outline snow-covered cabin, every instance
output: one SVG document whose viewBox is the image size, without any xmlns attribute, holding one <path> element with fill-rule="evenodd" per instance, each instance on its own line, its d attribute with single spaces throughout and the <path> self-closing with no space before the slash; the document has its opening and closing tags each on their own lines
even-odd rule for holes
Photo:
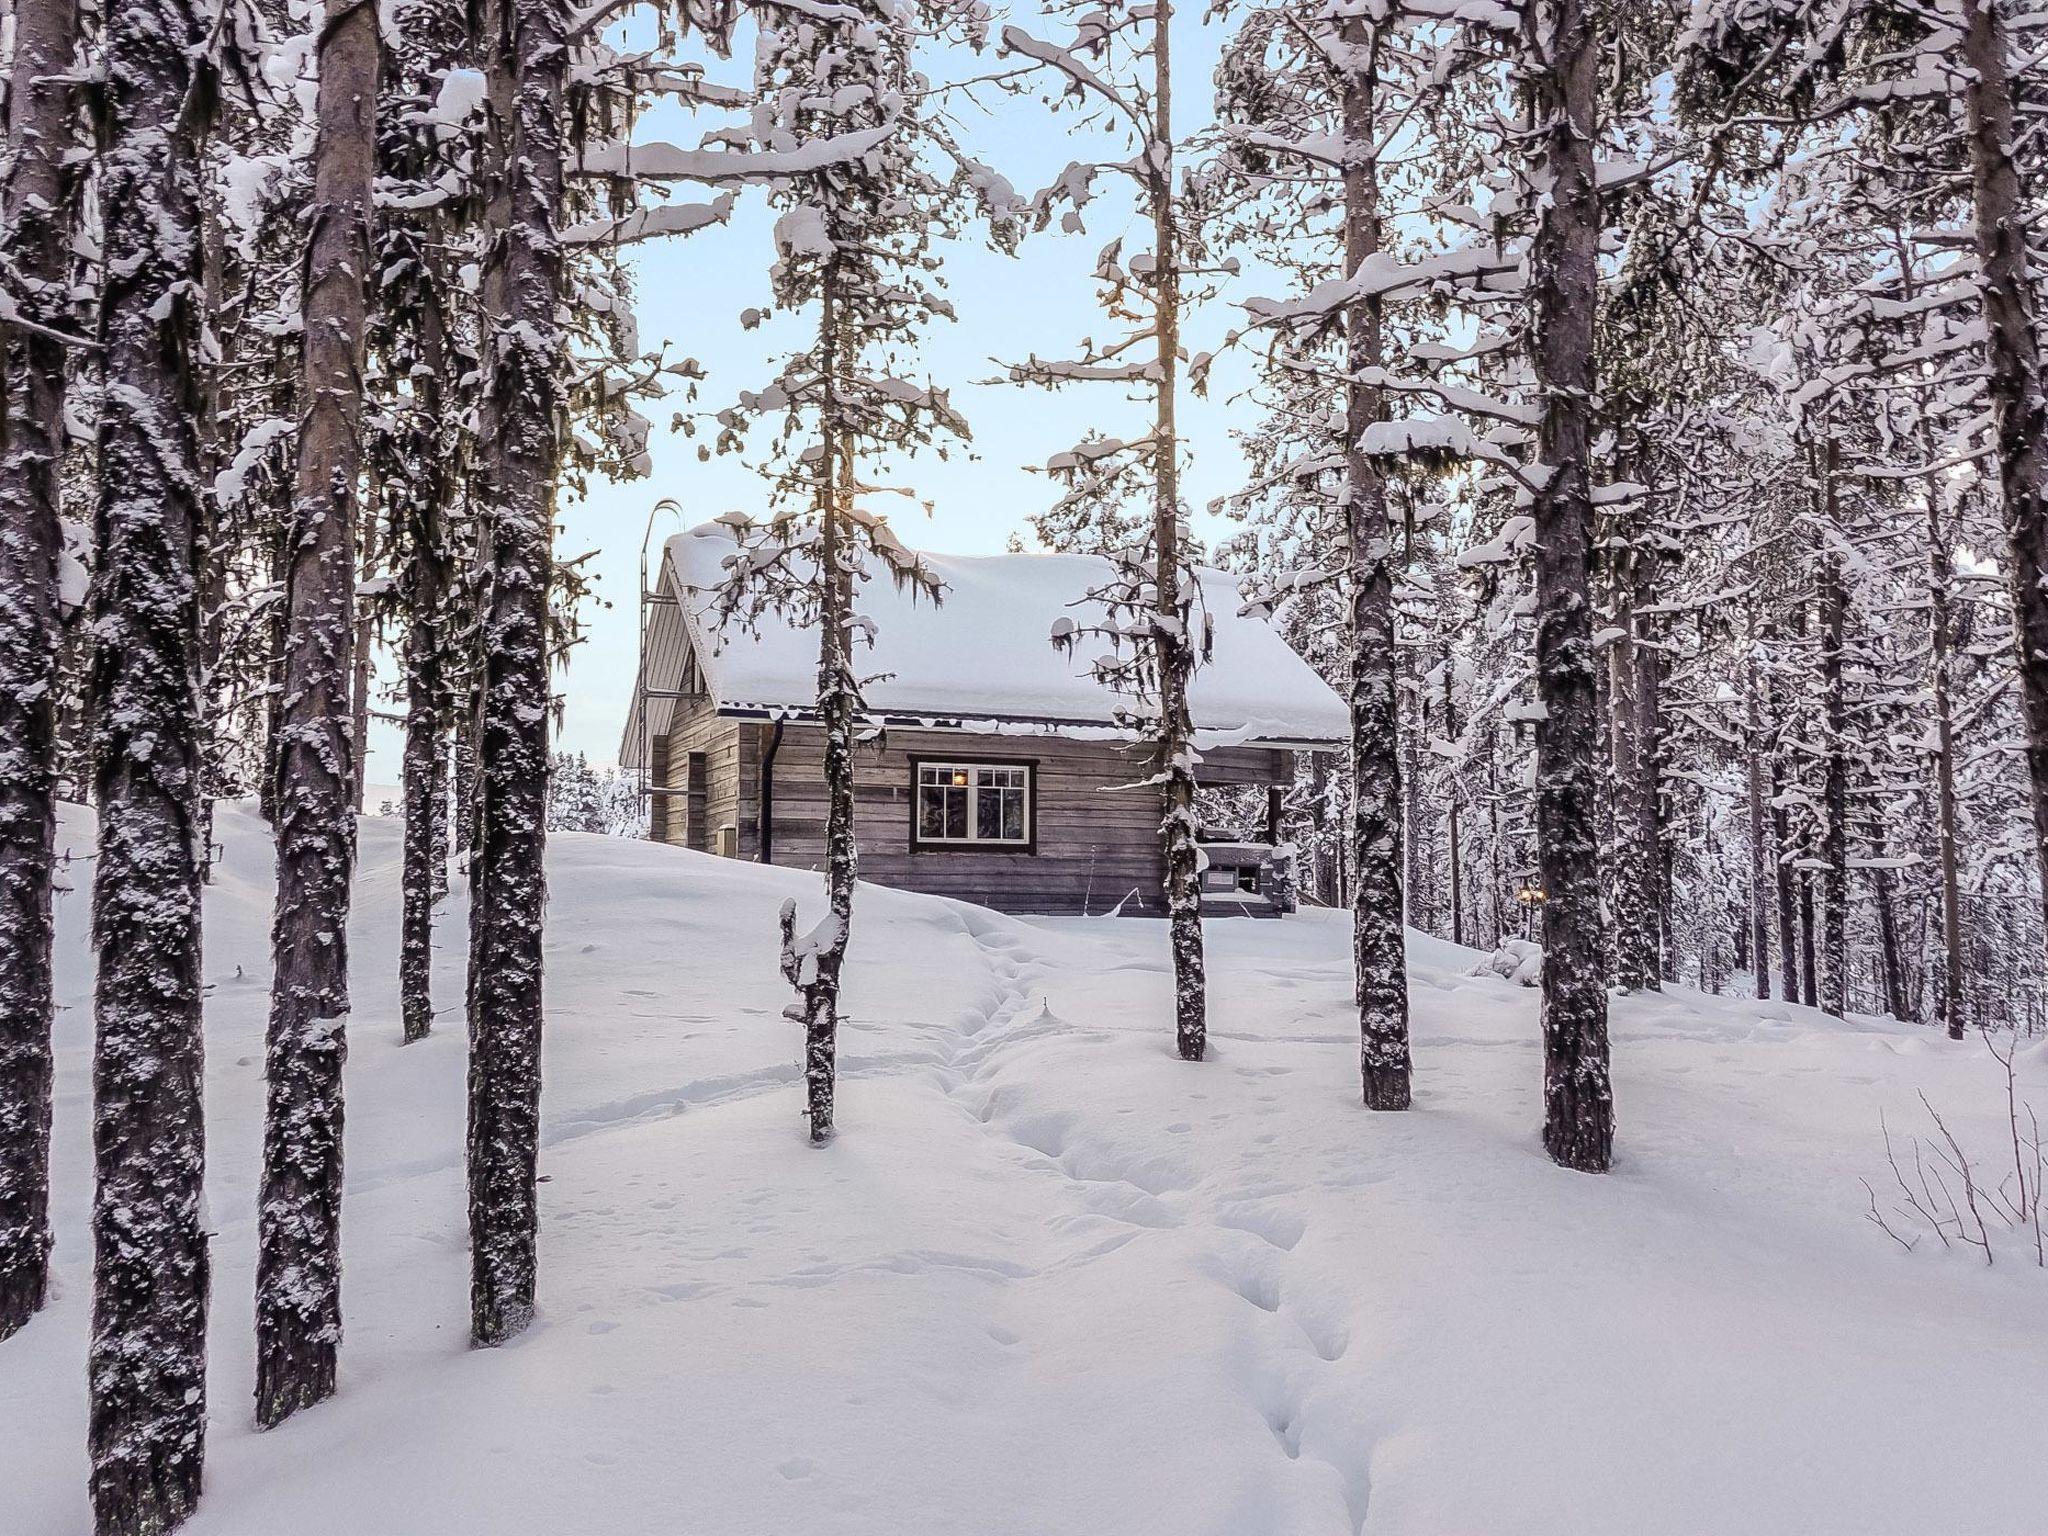
<svg viewBox="0 0 2048 1536">
<path fill-rule="evenodd" d="M 1098 558 L 1061 555 L 925 556 L 945 585 L 938 605 L 879 577 L 862 585 L 855 608 L 874 623 L 874 647 L 857 649 L 867 710 L 856 788 L 856 829 L 862 878 L 888 885 L 962 898 L 1014 913 L 1159 912 L 1163 876 L 1157 791 L 1139 785 L 1154 769 L 1115 717 L 1118 700 L 1090 677 L 1084 657 L 1057 652 L 1048 637 L 1058 617 L 1089 618 L 1076 601 L 1108 571 Z M 820 734 L 815 722 L 817 634 L 767 616 L 757 630 L 717 625 L 709 594 L 735 544 L 729 529 L 711 523 L 668 540 L 649 594 L 640 670 L 619 758 L 647 787 L 651 837 L 739 859 L 810 869 L 822 865 L 826 807 Z M 1190 696 L 1203 787 L 1264 787 L 1274 808 L 1298 750 L 1335 750 L 1349 732 L 1345 704 L 1263 619 L 1243 615 L 1236 578 L 1204 571 L 1201 597 L 1214 624 L 1213 660 L 1198 670 Z M 1288 898 L 1272 867 L 1276 811 L 1268 810 L 1258 826 L 1219 829 L 1203 876 L 1207 911 L 1275 915 Z"/>
</svg>

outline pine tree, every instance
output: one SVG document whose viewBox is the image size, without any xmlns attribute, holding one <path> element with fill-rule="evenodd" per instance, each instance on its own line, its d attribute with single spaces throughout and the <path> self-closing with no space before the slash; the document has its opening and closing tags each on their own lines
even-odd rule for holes
<svg viewBox="0 0 2048 1536">
<path fill-rule="evenodd" d="M 778 307 L 812 311 L 816 328 L 808 345 L 784 361 L 773 383 L 720 415 L 720 447 L 736 450 L 750 421 L 771 413 L 782 421 L 772 481 L 785 507 L 767 524 L 728 520 L 741 547 L 716 598 L 720 622 L 752 625 L 769 611 L 818 635 L 816 716 L 822 736 L 827 807 L 825 916 L 801 935 L 794 901 L 780 915 L 782 973 L 801 995 L 788 1014 L 803 1025 L 809 1137 L 820 1144 L 833 1135 L 840 986 L 851 930 L 856 864 L 854 781 L 862 704 L 854 644 L 873 627 L 859 611 L 860 585 L 878 573 L 937 602 L 942 592 L 930 570 L 865 503 L 884 488 L 864 480 L 863 465 L 968 432 L 943 390 L 895 374 L 903 353 L 934 318 L 953 312 L 940 292 L 934 240 L 957 232 L 970 186 L 1003 218 L 1009 206 L 960 154 L 926 100 L 931 90 L 912 60 L 920 23 L 943 28 L 949 16 L 884 2 L 828 16 L 764 10 L 756 56 L 754 133 L 765 143 L 803 144 L 813 164 L 777 177 L 773 291 Z M 944 180 L 930 167 L 935 158 L 952 161 L 956 174 Z"/>
<path fill-rule="evenodd" d="M 194 0 L 129 0 L 104 16 L 99 199 L 106 263 L 97 334 L 108 384 L 100 409 L 93 717 L 100 836 L 94 882 L 96 977 L 94 1287 L 89 1357 L 91 1490 L 99 1536 L 139 1536 L 176 1527 L 199 1498 L 206 1420 L 205 1338 L 210 1269 L 203 1213 L 204 1143 L 200 975 L 198 562 L 201 519 L 196 426 L 202 407 L 196 369 L 204 288 L 198 140 L 213 93 L 206 53 L 212 15 Z"/>
<path fill-rule="evenodd" d="M 473 211 L 476 71 L 463 67 L 470 45 L 466 7 L 454 0 L 414 4 L 390 57 L 380 108 L 380 174 L 401 191 L 380 229 L 380 305 L 371 331 L 389 428 L 371 441 L 400 569 L 400 605 L 404 621 L 403 865 L 399 981 L 402 1039 L 413 1043 L 431 1032 L 433 909 L 445 891 L 448 844 L 448 747 L 453 723 L 452 642 L 463 594 L 456 581 L 458 523 L 470 459 L 460 379 L 476 372 L 470 299 L 456 279 L 456 256 L 465 250 Z"/>
<path fill-rule="evenodd" d="M 1179 483 L 1184 447 L 1176 424 L 1183 365 L 1181 333 L 1189 279 L 1201 260 L 1182 206 L 1172 108 L 1173 7 L 1168 2 L 1098 5 L 1077 0 L 1050 10 L 1074 25 L 1069 45 L 1042 39 L 1013 24 L 1001 32 L 1004 50 L 1052 73 L 1064 97 L 1107 122 L 1138 149 L 1131 161 L 1074 164 L 1034 201 L 1041 226 L 1061 201 L 1071 205 L 1063 226 L 1077 232 L 1096 178 L 1116 171 L 1131 175 L 1153 248 L 1124 260 L 1119 239 L 1104 250 L 1097 271 L 1111 315 L 1136 317 L 1136 327 L 1120 340 L 1071 361 L 1033 358 L 1009 368 L 1012 381 L 1056 387 L 1082 379 L 1142 385 L 1151 398 L 1152 417 L 1141 437 L 1084 442 L 1050 462 L 1068 486 L 1065 501 L 1111 506 L 1124 496 L 1144 495 L 1150 516 L 1145 539 L 1113 552 L 1109 578 L 1080 598 L 1105 616 L 1085 626 L 1059 619 L 1054 643 L 1069 648 L 1087 634 L 1109 639 L 1117 653 L 1094 666 L 1104 685 L 1135 696 L 1124 723 L 1143 733 L 1160 795 L 1164 891 L 1173 968 L 1177 1049 L 1184 1060 L 1200 1061 L 1206 1053 L 1207 986 L 1202 932 L 1194 734 L 1187 693 L 1205 651 L 1208 622 L 1188 555 L 1186 519 Z"/>
<path fill-rule="evenodd" d="M 17 308 L 5 360 L 5 435 L 0 440 L 0 675 L 0 934 L 0 1162 L 0 1340 L 22 1327 L 44 1301 L 52 1237 L 48 1215 L 52 1069 L 52 924 L 59 664 L 63 648 L 60 574 L 64 550 L 60 472 L 67 437 L 64 416 L 74 173 L 68 161 L 78 135 L 72 82 L 78 20 L 74 0 L 49 0 L 15 16 L 13 74 L 8 93 L 8 162 L 0 203 L 0 265 Z"/>
<path fill-rule="evenodd" d="M 563 264 L 558 225 L 564 194 L 565 7 L 560 0 L 492 0 L 485 6 L 480 46 L 487 79 L 486 260 L 481 301 L 487 324 L 479 496 L 484 528 L 480 564 L 489 585 L 482 616 L 470 936 L 468 1161 L 472 1266 L 472 1339 L 494 1346 L 521 1332 L 532 1316 L 537 1272 L 539 1116 L 549 664 L 546 633 L 556 490 L 560 466 Z"/>
<path fill-rule="evenodd" d="M 1382 224 L 1385 143 L 1402 104 L 1430 92 L 1398 29 L 1408 21 L 1395 7 L 1378 17 L 1334 17 L 1313 5 L 1253 9 L 1219 72 L 1219 108 L 1226 121 L 1227 158 L 1210 182 L 1238 181 L 1264 200 L 1277 191 L 1286 205 L 1277 229 L 1263 209 L 1245 215 L 1262 244 L 1283 245 L 1306 234 L 1320 257 L 1323 208 L 1335 207 L 1336 270 L 1316 260 L 1302 274 L 1306 295 L 1288 303 L 1253 302 L 1283 328 L 1278 371 L 1335 393 L 1325 451 L 1336 472 L 1329 563 L 1345 573 L 1346 644 L 1342 680 L 1350 705 L 1350 856 L 1355 988 L 1360 1017 L 1363 1098 L 1372 1109 L 1406 1109 L 1411 1099 L 1404 922 L 1407 824 L 1420 818 L 1403 785 L 1402 747 L 1417 747 L 1417 729 L 1401 724 L 1395 533 L 1388 478 L 1411 459 L 1445 456 L 1426 426 L 1389 425 L 1385 271 L 1394 250 Z M 1323 359 L 1303 344 L 1333 336 L 1340 355 Z M 1282 389 L 1279 410 L 1324 415 Z M 1292 593 L 1321 574 L 1314 569 L 1293 572 L 1283 585 Z"/>
<path fill-rule="evenodd" d="M 1602 221 L 1595 175 L 1595 96 L 1600 50 L 1591 12 L 1580 0 L 1531 0 L 1524 22 L 1533 165 L 1528 180 L 1538 208 L 1530 253 L 1531 353 L 1542 410 L 1532 511 L 1535 542 L 1537 741 L 1536 816 L 1538 855 L 1545 896 L 1542 1022 L 1545 1045 L 1545 1146 L 1562 1167 L 1604 1172 L 1611 1160 L 1613 1121 L 1596 842 L 1599 722 L 1593 663 L 1590 588 L 1592 523 L 1591 454 L 1598 246 Z"/>
<path fill-rule="evenodd" d="M 302 420 L 292 523 L 287 535 L 285 695 L 277 744 L 277 888 L 273 934 L 274 974 L 266 1060 L 267 1095 L 257 1274 L 257 1419 L 267 1427 L 332 1394 L 340 1335 L 340 1226 L 342 1186 L 342 1080 L 349 999 L 347 934 L 361 764 L 349 715 L 351 667 L 362 644 L 352 633 L 359 478 L 363 467 L 364 341 L 372 265 L 376 119 L 381 49 L 376 12 L 366 0 L 328 0 L 319 39 L 311 230 L 304 288 Z"/>
</svg>

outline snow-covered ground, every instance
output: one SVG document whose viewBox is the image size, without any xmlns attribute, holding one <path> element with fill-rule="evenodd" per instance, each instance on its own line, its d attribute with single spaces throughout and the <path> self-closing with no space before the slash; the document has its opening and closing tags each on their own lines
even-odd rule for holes
<svg viewBox="0 0 2048 1536">
<path fill-rule="evenodd" d="M 1862 1178 L 1888 1178 L 1877 1117 L 1918 1128 L 1921 1089 L 1988 1160 L 2004 1136 L 2003 1080 L 1982 1047 L 1883 1022 L 1835 1023 L 1793 1006 L 1670 994 L 1616 1005 L 1619 1165 L 1606 1179 L 1559 1172 L 1541 1154 L 1534 992 L 1465 973 L 1477 956 L 1412 936 L 1418 1103 L 1410 1115 L 1372 1116 L 1358 1106 L 1342 918 L 1210 924 L 1213 1060 L 1188 1066 L 1172 1055 L 1163 928 L 1140 920 L 1019 921 L 939 900 L 864 887 L 856 910 L 837 1142 L 807 1147 L 774 939 L 781 899 L 817 908 L 816 878 L 598 837 L 560 836 L 552 846 L 542 1310 L 530 1333 L 498 1352 L 467 1349 L 459 892 L 444 926 L 441 1033 L 402 1050 L 394 1002 L 398 826 L 364 822 L 349 1090 L 344 1362 L 339 1399 L 264 1435 L 250 1426 L 252 1280 L 270 858 L 260 823 L 225 812 L 226 864 L 208 900 L 210 1200 L 217 1233 L 209 1481 L 198 1536 L 579 1536 L 583 1533 L 1224 1536 L 2019 1533 L 2048 1529 L 2032 1440 L 2048 1385 L 2048 1278 L 2019 1262 L 1896 1247 L 1866 1221 Z M 0 1351 L 0 1533 L 85 1533 L 89 987 L 84 864 L 62 912 L 56 1303 Z M 2048 1053 L 2023 1057 L 2024 1085 L 2048 1108 Z"/>
</svg>

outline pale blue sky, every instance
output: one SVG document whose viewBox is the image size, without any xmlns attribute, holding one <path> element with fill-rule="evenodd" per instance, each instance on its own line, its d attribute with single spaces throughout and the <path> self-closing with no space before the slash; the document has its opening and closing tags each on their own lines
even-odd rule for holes
<svg viewBox="0 0 2048 1536">
<path fill-rule="evenodd" d="M 999 372 L 992 359 L 1069 355 L 1082 336 L 1114 333 L 1096 308 L 1092 270 L 1101 247 L 1121 234 L 1135 250 L 1151 243 L 1119 187 L 1089 206 L 1085 235 L 1033 235 L 1015 259 L 991 252 L 976 231 L 946 250 L 944 272 L 959 319 L 932 329 L 922 362 L 934 382 L 949 389 L 975 433 L 970 452 L 942 462 L 928 453 L 891 477 L 935 505 L 929 520 L 906 504 L 893 518 L 906 543 L 949 553 L 997 552 L 1051 496 L 1049 481 L 1023 469 L 1076 442 L 1091 425 L 1127 438 L 1143 431 L 1147 408 L 1114 384 L 1084 384 L 1059 392 L 973 382 Z M 556 743 L 602 764 L 614 761 L 636 669 L 636 592 L 643 530 L 655 502 L 674 496 L 698 522 L 729 508 L 757 510 L 764 504 L 760 485 L 738 457 L 697 460 L 697 442 L 669 431 L 670 408 L 656 407 L 650 479 L 593 485 L 588 498 L 563 505 L 560 555 L 599 551 L 591 566 L 608 607 L 588 612 L 588 638 L 557 683 L 567 702 Z M 706 370 L 699 406 L 717 407 L 767 377 L 779 341 L 798 332 L 803 317 L 779 317 L 751 333 L 738 324 L 742 309 L 765 306 L 770 222 L 758 190 L 751 190 L 728 226 L 637 248 L 642 345 L 668 341 L 675 356 L 695 356 Z M 1070 161 L 1128 153 L 1077 135 L 1072 113 L 1051 114 L 1035 101 L 983 93 L 989 113 L 965 112 L 970 148 L 1029 194 Z M 1228 433 L 1252 408 L 1228 398 L 1251 380 L 1248 358 L 1220 365 L 1209 400 L 1182 399 L 1182 429 L 1191 458 L 1185 489 L 1194 508 L 1236 487 L 1244 465 Z M 1175 23 L 1177 120 L 1183 132 L 1207 122 L 1220 29 L 1204 26 L 1192 7 Z M 1189 352 L 1214 349 L 1237 315 L 1232 301 L 1275 290 L 1272 278 L 1247 274 L 1187 327 Z M 694 144 L 718 119 L 665 112 L 644 119 L 638 136 Z M 396 783 L 400 737 L 397 726 L 378 721 L 373 730 L 370 783 Z M 747 49 L 713 68 L 714 79 L 743 80 Z M 703 190 L 682 188 L 679 198 L 700 199 Z M 977 72 L 969 55 L 960 72 Z"/>
</svg>

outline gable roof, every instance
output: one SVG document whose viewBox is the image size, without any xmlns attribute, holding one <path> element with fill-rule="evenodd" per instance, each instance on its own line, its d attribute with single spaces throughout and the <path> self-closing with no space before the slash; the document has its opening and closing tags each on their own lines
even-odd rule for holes
<svg viewBox="0 0 2048 1536">
<path fill-rule="evenodd" d="M 855 607 L 875 625 L 873 647 L 855 646 L 869 716 L 890 724 L 949 727 L 1002 734 L 1128 735 L 1113 722 L 1119 699 L 1092 679 L 1084 654 L 1061 654 L 1049 640 L 1058 617 L 1091 618 L 1076 598 L 1109 575 L 1109 562 L 1094 556 L 1027 554 L 974 557 L 926 554 L 925 560 L 945 586 L 940 604 L 899 589 L 884 574 L 864 583 Z M 712 702 L 722 714 L 805 717 L 815 708 L 817 655 L 816 632 L 764 615 L 758 631 L 718 626 L 708 597 L 736 543 L 728 528 L 708 523 L 666 541 L 658 587 L 661 599 L 649 614 L 641 677 L 621 747 L 621 764 L 639 767 L 643 708 L 651 736 L 665 734 L 673 700 L 657 695 L 677 688 L 687 655 L 694 652 Z M 1240 615 L 1238 578 L 1206 568 L 1200 574 L 1203 599 L 1214 624 L 1213 659 L 1198 668 L 1189 693 L 1198 747 L 1252 742 L 1324 748 L 1347 739 L 1347 706 L 1264 619 Z"/>
</svg>

